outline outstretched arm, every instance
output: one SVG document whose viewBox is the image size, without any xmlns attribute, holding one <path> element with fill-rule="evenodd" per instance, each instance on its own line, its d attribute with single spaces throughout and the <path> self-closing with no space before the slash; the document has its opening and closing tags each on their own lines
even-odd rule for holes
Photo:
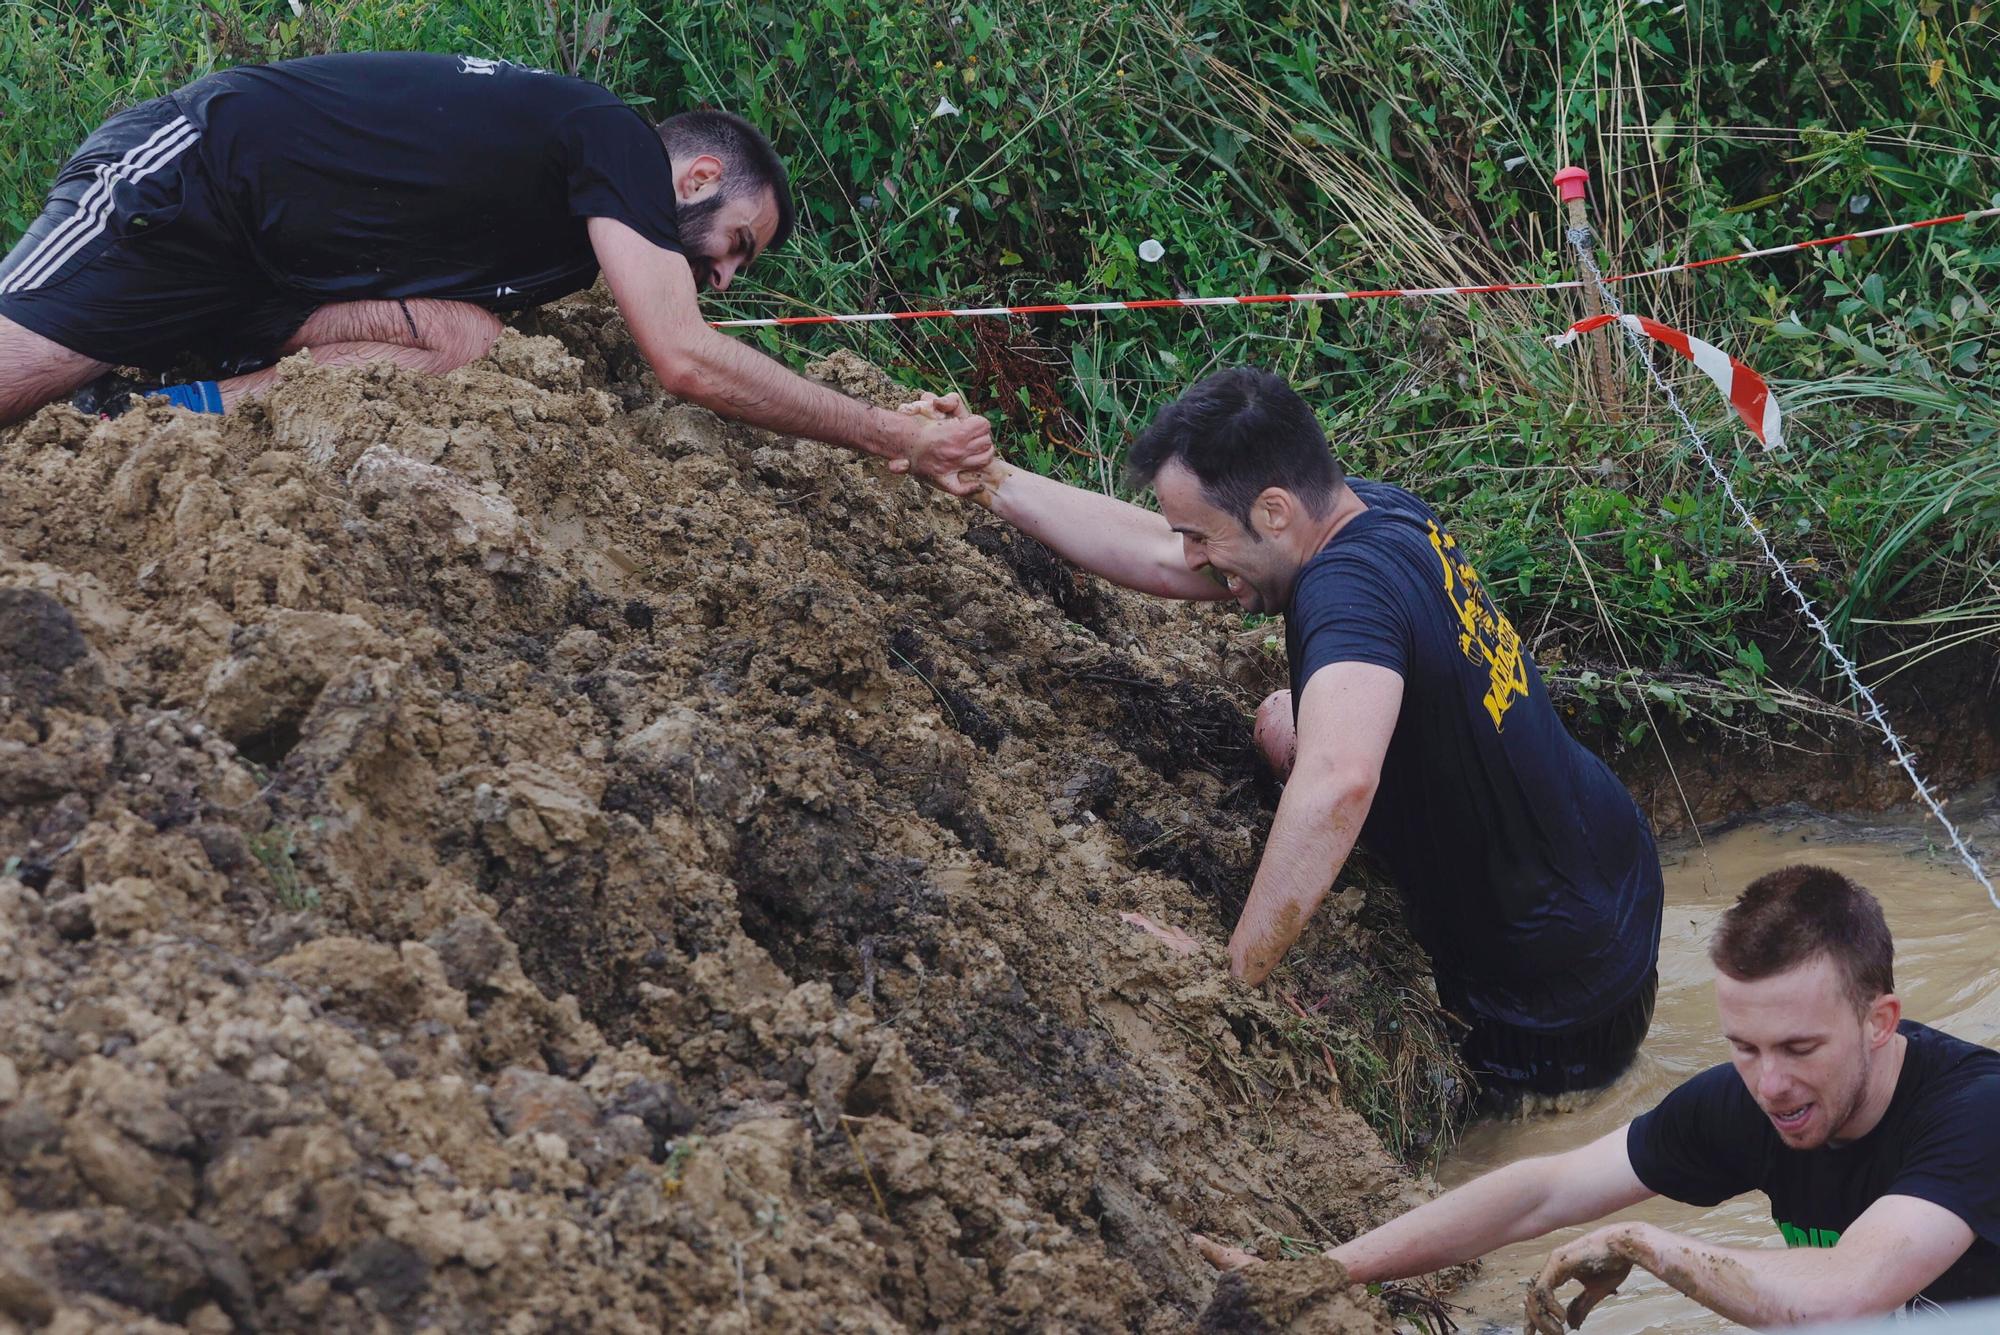
<svg viewBox="0 0 2000 1335">
<path fill-rule="evenodd" d="M 983 418 L 924 419 L 869 406 L 800 377 L 759 352 L 710 328 L 701 317 L 693 273 L 684 257 L 649 242 L 623 223 L 601 217 L 588 219 L 589 236 L 604 275 L 640 349 L 668 391 L 718 413 L 772 431 L 809 437 L 889 459 L 895 472 L 910 469 L 954 494 L 964 495 L 977 485 L 960 470 L 975 471 L 993 459 L 990 426 Z"/>
<path fill-rule="evenodd" d="M 1326 1253 L 1343 1264 L 1353 1282 L 1366 1283 L 1404 1278 L 1472 1260 L 1500 1247 L 1607 1214 L 1652 1196 L 1633 1171 L 1625 1147 L 1626 1130 L 1622 1129 L 1561 1155 L 1522 1160 L 1476 1179 Z M 1230 1269 L 1253 1258 L 1198 1237 L 1197 1241 L 1211 1260 Z"/>
<path fill-rule="evenodd" d="M 1593 1232 L 1555 1252 L 1528 1297 L 1528 1320 L 1541 1335 L 1563 1335 L 1565 1325 L 1579 1327 L 1590 1310 L 1636 1265 L 1731 1321 L 1762 1329 L 1888 1313 L 1908 1302 L 1961 1257 L 1973 1241 L 1972 1229 L 1951 1210 L 1913 1196 L 1888 1195 L 1878 1200 L 1829 1248 L 1751 1249 L 1723 1247 L 1640 1223 L 1616 1224 Z M 1583 1281 L 1586 1290 L 1565 1309 L 1553 1292 L 1571 1278 Z"/>
<path fill-rule="evenodd" d="M 1187 566 L 1183 541 L 1159 514 L 1113 497 L 1069 485 L 995 460 L 977 475 L 980 483 L 972 498 L 1019 529 L 1050 547 L 1067 561 L 1124 587 L 1156 596 L 1193 600 L 1216 600 L 1229 596 L 1221 585 Z"/>
<path fill-rule="evenodd" d="M 978 483 L 968 497 L 1052 549 L 1069 562 L 1122 586 L 1157 596 L 1202 601 L 1226 598 L 1227 589 L 1188 566 L 1185 543 L 1159 514 L 1112 497 L 1062 483 L 996 460 L 971 477 Z M 938 396 L 927 393 L 901 407 L 901 413 L 944 420 L 958 419 L 970 413 L 956 394 Z"/>
</svg>

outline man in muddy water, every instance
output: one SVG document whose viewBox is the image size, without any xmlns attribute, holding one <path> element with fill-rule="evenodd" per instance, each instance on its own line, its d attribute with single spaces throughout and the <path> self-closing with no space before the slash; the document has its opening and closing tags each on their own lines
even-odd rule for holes
<svg viewBox="0 0 2000 1335">
<path fill-rule="evenodd" d="M 1253 984 L 1263 980 L 1303 931 L 1358 841 L 1383 862 L 1398 887 L 1415 937 L 1429 953 L 1442 1002 L 1469 1025 L 1464 1057 L 1488 1091 L 1556 1093 L 1605 1085 L 1627 1065 L 1651 1021 L 1663 900 L 1661 871 L 1648 825 L 1615 775 L 1567 733 L 1516 630 L 1490 599 L 1467 555 L 1423 501 L 1395 487 L 1346 477 L 1311 409 L 1277 376 L 1244 367 L 1209 376 L 1164 410 L 1131 447 L 1134 482 L 1154 487 L 1160 513 L 994 463 L 976 498 L 1084 569 L 1141 592 L 1190 599 L 1234 597 L 1246 612 L 1284 614 L 1291 687 L 1268 698 L 1258 713 L 1258 739 L 1286 785 L 1261 862 L 1228 946 L 1233 974 Z M 905 411 L 951 415 L 958 402 L 924 398 Z"/>
<path fill-rule="evenodd" d="M 1588 1146 L 1495 1170 L 1329 1252 L 1357 1283 L 1387 1280 L 1459 1265 L 1500 1247 L 1593 1220 L 1657 1195 L 1703 1207 L 1755 1190 L 1766 1194 L 1785 1249 L 1730 1248 L 1637 1222 L 1605 1226 L 1555 1250 L 1527 1296 L 1528 1325 L 1543 1335 L 1574 1327 L 1637 1266 L 1732 1321 L 1766 1329 L 2000 1296 L 2000 1054 L 1902 1018 L 1893 978 L 1893 943 L 1878 902 L 1866 891 L 1831 869 L 1794 865 L 1756 880 L 1721 919 L 1711 945 L 1719 1017 L 1732 1059 L 1684 1082 L 1651 1111 Z M 1250 1254 L 1196 1237 L 1206 1256 L 1225 1269 L 1255 1262 Z M 1566 1310 L 1555 1294 L 1570 1280 L 1583 1286 Z"/>
<path fill-rule="evenodd" d="M 114 365 L 165 371 L 189 356 L 219 365 L 226 377 L 150 390 L 192 411 L 223 412 L 270 386 L 278 358 L 305 349 L 321 365 L 383 362 L 440 374 L 484 356 L 502 329 L 498 315 L 589 287 L 601 269 L 638 346 L 668 392 L 759 427 L 850 447 L 947 487 L 992 456 L 985 420 L 920 421 L 857 402 L 808 380 L 707 326 L 697 306 L 701 287 L 724 291 L 738 272 L 794 228 L 787 172 L 766 138 L 747 122 L 721 111 L 683 112 L 656 128 L 603 87 L 498 60 L 419 53 L 356 53 L 229 69 L 118 114 L 91 135 L 63 169 L 44 211 L 0 265 L 0 426 L 89 384 L 78 405 L 94 412 L 122 407 L 129 395 L 106 377 Z"/>
</svg>

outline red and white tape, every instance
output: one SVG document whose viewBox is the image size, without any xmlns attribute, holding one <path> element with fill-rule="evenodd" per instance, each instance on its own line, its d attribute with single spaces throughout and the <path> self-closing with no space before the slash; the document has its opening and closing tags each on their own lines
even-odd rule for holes
<svg viewBox="0 0 2000 1335">
<path fill-rule="evenodd" d="M 1750 431 L 1768 451 L 1782 445 L 1782 415 L 1778 401 L 1760 375 L 1738 359 L 1711 344 L 1644 316 L 1601 314 L 1575 322 L 1565 333 L 1548 337 L 1551 347 L 1563 347 L 1575 342 L 1582 335 L 1617 321 L 1691 360 L 1713 382 L 1740 415 Z"/>
<path fill-rule="evenodd" d="M 1547 283 L 1511 283 L 1471 286 L 1290 293 L 1087 302 L 819 315 L 712 321 L 715 328 L 771 327 L 1069 313 L 1079 313 L 1250 305 L 1296 304 L 1403 297 L 1416 298 L 1456 295 L 1482 295 L 1502 292 L 1562 290 L 1582 287 L 1580 279 Z"/>
<path fill-rule="evenodd" d="M 1065 303 L 735 319 L 711 322 L 717 328 L 791 327 L 817 325 L 1188 308 L 1315 303 L 1396 298 L 1425 298 L 1487 295 L 1511 292 L 1572 290 L 1584 286 L 1580 280 L 1517 282 L 1462 286 L 1388 288 L 1383 289 Z M 1608 277 L 1607 282 L 1624 282 L 1841 244 L 1960 222 L 1970 222 L 2000 217 L 2000 206 L 1762 249 L 1741 252 Z"/>
</svg>

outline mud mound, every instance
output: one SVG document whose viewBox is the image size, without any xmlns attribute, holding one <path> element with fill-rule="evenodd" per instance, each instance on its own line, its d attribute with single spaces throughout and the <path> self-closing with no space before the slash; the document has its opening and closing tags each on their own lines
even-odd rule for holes
<svg viewBox="0 0 2000 1335">
<path fill-rule="evenodd" d="M 0 1323 L 200 1329 L 1172 1330 L 1196 1321 L 1215 1285 L 1184 1230 L 1340 1238 L 1404 1203 L 1412 1184 L 1342 1092 L 1329 1021 L 1372 985 L 1352 905 L 1321 938 L 1308 1005 L 1235 989 L 1219 976 L 1220 943 L 1267 823 L 1221 616 L 1140 601 L 1074 576 L 981 515 L 824 446 L 776 439 L 660 397 L 612 311 L 575 299 L 449 379 L 293 365 L 265 404 L 226 421 L 149 407 L 109 424 L 53 407 L 0 440 Z M 877 373 L 841 358 L 822 373 L 848 391 L 895 400 Z M 1187 959 L 1119 915 L 1183 929 L 1206 944 Z M 1342 1033 L 1406 1032 L 1393 1016 Z"/>
</svg>

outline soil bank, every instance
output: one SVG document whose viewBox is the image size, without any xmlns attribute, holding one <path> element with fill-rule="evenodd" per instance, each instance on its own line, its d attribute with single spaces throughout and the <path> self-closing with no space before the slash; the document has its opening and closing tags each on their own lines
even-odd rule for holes
<svg viewBox="0 0 2000 1335">
<path fill-rule="evenodd" d="M 833 449 L 744 429 L 662 396 L 608 305 L 578 297 L 447 379 L 291 363 L 267 402 L 224 420 L 148 406 L 107 424 L 55 406 L 0 438 L 0 1327 L 156 1330 L 1186 1330 L 1217 1288 L 1185 1230 L 1338 1239 L 1408 1206 L 1420 1188 L 1362 1118 L 1323 1039 L 1337 1030 L 1415 1088 L 1450 1085 L 1413 1040 L 1425 1018 L 1362 1002 L 1416 989 L 1422 966 L 1358 892 L 1341 898 L 1290 977 L 1303 1008 L 1226 984 L 1219 953 L 1268 823 L 1227 613 L 1165 606 L 1081 581 L 981 514 Z M 1309 1311 L 1317 1329 L 1383 1330 L 1375 1300 L 1312 1268 L 1228 1293 L 1209 1328 L 1253 1329 Z M 850 358 L 819 369 L 847 391 L 893 404 L 897 388 Z M 1202 945 L 1186 959 L 1119 915 L 1185 930 Z"/>
</svg>

